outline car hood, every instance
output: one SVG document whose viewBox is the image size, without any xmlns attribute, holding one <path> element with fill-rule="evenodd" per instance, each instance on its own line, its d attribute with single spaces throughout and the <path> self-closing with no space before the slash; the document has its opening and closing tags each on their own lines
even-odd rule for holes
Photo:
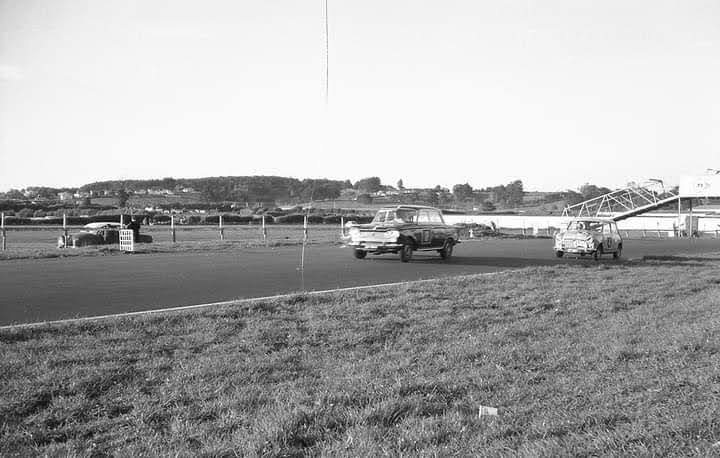
<svg viewBox="0 0 720 458">
<path fill-rule="evenodd" d="M 585 240 L 589 238 L 598 238 L 599 234 L 589 231 L 583 230 L 577 231 L 579 230 L 572 230 L 570 231 L 566 231 L 561 234 L 561 238 L 569 240 Z"/>
<path fill-rule="evenodd" d="M 375 231 L 382 232 L 390 230 L 396 230 L 404 228 L 414 226 L 410 223 L 389 223 L 377 224 L 369 223 L 367 224 L 363 224 L 352 226 L 364 231 Z"/>
</svg>

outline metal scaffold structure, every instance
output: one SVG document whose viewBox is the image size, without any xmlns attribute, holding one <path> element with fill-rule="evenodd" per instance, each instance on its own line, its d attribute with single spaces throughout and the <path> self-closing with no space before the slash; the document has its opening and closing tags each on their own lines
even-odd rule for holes
<svg viewBox="0 0 720 458">
<path fill-rule="evenodd" d="M 567 207 L 563 211 L 563 216 L 570 217 L 606 217 L 618 221 L 650 211 L 679 200 L 679 195 L 665 190 L 661 180 L 651 180 L 641 185 L 635 185 L 611 192 L 595 198 Z"/>
</svg>

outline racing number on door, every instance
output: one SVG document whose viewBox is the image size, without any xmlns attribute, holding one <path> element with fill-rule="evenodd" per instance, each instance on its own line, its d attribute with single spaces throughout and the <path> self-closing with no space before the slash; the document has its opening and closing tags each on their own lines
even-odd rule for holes
<svg viewBox="0 0 720 458">
<path fill-rule="evenodd" d="M 430 243 L 431 237 L 431 230 L 427 229 L 428 230 L 422 230 L 421 235 L 421 244 L 426 245 Z"/>
</svg>

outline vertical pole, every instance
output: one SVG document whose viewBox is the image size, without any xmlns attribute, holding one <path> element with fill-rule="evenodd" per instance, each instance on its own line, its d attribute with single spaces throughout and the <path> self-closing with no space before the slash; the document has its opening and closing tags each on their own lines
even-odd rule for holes
<svg viewBox="0 0 720 458">
<path fill-rule="evenodd" d="M 219 216 L 219 222 L 220 240 L 223 241 L 224 239 L 224 235 L 223 220 L 223 216 L 221 213 Z"/>
<path fill-rule="evenodd" d="M 5 219 L 5 215 L 3 211 L 1 214 L 0 212 L 0 229 L 2 240 L 2 250 L 5 251 L 7 247 L 6 242 L 6 238 Z"/>
<path fill-rule="evenodd" d="M 265 215 L 262 215 L 262 231 L 263 241 L 266 248 L 268 246 L 267 233 L 265 217 Z"/>
<path fill-rule="evenodd" d="M 327 6 L 328 8 L 327 0 L 321 0 L 322 29 L 323 43 L 323 48 L 322 71 L 321 75 L 322 81 L 323 100 L 326 106 L 328 102 L 329 86 L 329 42 Z"/>
<path fill-rule="evenodd" d="M 121 211 L 120 217 L 120 221 L 121 229 L 123 225 L 124 227 L 124 215 Z"/>
<path fill-rule="evenodd" d="M 307 215 L 304 216 L 303 231 L 303 238 L 301 256 L 301 263 L 300 270 L 304 272 L 304 261 L 305 251 L 307 239 L 307 229 L 308 219 Z"/>
<path fill-rule="evenodd" d="M 64 212 L 63 215 L 63 240 L 64 242 L 63 247 L 67 247 L 66 242 L 68 237 L 67 222 L 66 214 Z"/>
<path fill-rule="evenodd" d="M 682 198 L 678 197 L 678 211 L 677 230 L 677 237 L 681 237 L 682 236 L 680 228 L 681 218 L 682 220 L 681 209 L 681 199 Z"/>
<path fill-rule="evenodd" d="M 692 198 L 690 198 L 689 201 L 689 222 L 688 237 L 692 238 L 694 237 L 693 228 L 694 227 L 693 220 L 693 211 Z"/>
<path fill-rule="evenodd" d="M 343 238 L 345 237 L 344 228 L 344 218 L 345 217 L 341 216 L 340 227 L 341 231 L 341 238 Z"/>
<path fill-rule="evenodd" d="M 171 214 L 171 233 L 172 243 L 176 243 L 176 233 L 174 219 L 174 214 Z"/>
</svg>

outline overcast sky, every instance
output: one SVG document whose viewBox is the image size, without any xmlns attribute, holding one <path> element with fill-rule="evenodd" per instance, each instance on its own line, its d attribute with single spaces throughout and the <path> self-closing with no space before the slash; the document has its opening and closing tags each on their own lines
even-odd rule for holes
<svg viewBox="0 0 720 458">
<path fill-rule="evenodd" d="M 0 191 L 36 185 L 77 186 L 99 180 L 172 177 L 183 178 L 225 175 L 274 175 L 357 180 L 378 175 L 386 185 L 402 179 L 407 187 L 448 186 L 467 182 L 477 188 L 522 179 L 527 190 L 563 190 L 589 182 L 610 187 L 622 186 L 628 181 L 659 177 L 676 184 L 680 175 L 703 173 L 706 168 L 720 168 L 720 1 L 596 0 L 515 1 L 487 0 L 329 0 L 330 40 L 329 105 L 323 104 L 321 0 L 230 0 L 226 1 L 154 0 L 0 0 Z"/>
</svg>

